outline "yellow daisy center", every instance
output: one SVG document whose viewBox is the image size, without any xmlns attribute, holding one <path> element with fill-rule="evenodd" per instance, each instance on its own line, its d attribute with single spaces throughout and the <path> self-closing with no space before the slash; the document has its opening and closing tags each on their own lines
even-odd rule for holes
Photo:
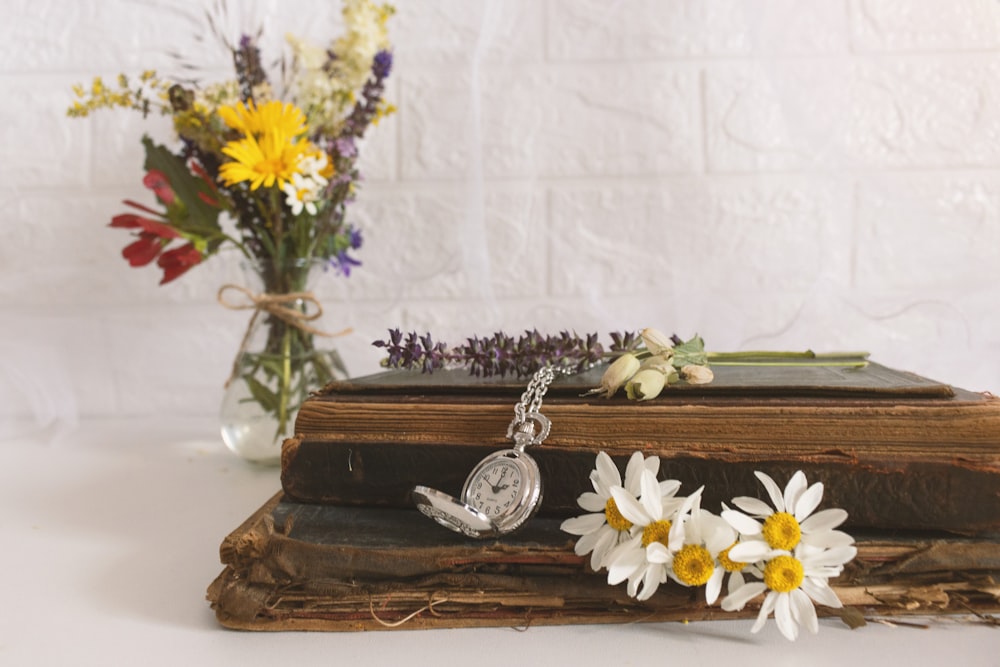
<svg viewBox="0 0 1000 667">
<path fill-rule="evenodd" d="M 684 546 L 675 556 L 673 562 L 674 573 L 680 581 L 690 586 L 699 586 L 708 582 L 714 570 L 714 562 L 708 550 L 702 545 L 689 544 Z"/>
<path fill-rule="evenodd" d="M 622 532 L 630 530 L 633 524 L 621 514 L 613 497 L 609 498 L 605 507 L 605 515 L 607 524 L 617 531 Z"/>
<path fill-rule="evenodd" d="M 667 520 L 660 520 L 651 523 L 644 527 L 641 541 L 643 548 L 654 542 L 659 542 L 665 546 L 668 546 L 668 537 L 671 526 L 671 522 Z"/>
<path fill-rule="evenodd" d="M 762 531 L 763 536 L 768 545 L 775 549 L 786 550 L 791 550 L 799 543 L 801 536 L 801 531 L 798 521 L 790 514 L 786 512 L 777 512 L 768 517 L 764 523 Z"/>
<path fill-rule="evenodd" d="M 718 560 L 721 566 L 728 572 L 737 572 L 743 570 L 747 566 L 745 562 L 734 561 L 729 558 L 729 552 L 736 544 L 735 542 L 734 544 L 721 551 L 718 555 Z"/>
<path fill-rule="evenodd" d="M 804 569 L 802 563 L 794 557 L 781 555 L 774 558 L 768 562 L 764 569 L 763 578 L 769 589 L 781 593 L 786 593 L 796 589 L 800 586 L 804 578 Z"/>
</svg>

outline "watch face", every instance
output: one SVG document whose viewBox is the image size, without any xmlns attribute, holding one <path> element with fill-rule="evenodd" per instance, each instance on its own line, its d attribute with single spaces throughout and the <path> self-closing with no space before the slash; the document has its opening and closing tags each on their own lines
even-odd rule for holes
<svg viewBox="0 0 1000 667">
<path fill-rule="evenodd" d="M 523 452 L 514 450 L 505 450 L 495 453 L 480 462 L 467 478 L 462 497 L 465 504 L 493 522 L 500 533 L 508 532 L 517 528 L 533 515 L 541 499 L 541 484 L 537 465 L 531 457 Z"/>
<path fill-rule="evenodd" d="M 521 469 L 512 459 L 498 458 L 492 460 L 469 481 L 466 498 L 467 503 L 488 517 L 497 517 L 510 511 L 514 507 L 522 494 L 523 483 Z"/>
</svg>

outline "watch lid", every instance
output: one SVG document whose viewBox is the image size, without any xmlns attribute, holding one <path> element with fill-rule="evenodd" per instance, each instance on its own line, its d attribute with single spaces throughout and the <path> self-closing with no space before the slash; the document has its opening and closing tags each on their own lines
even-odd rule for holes
<svg viewBox="0 0 1000 667">
<path fill-rule="evenodd" d="M 411 493 L 413 499 L 418 509 L 424 514 L 446 528 L 476 538 L 482 538 L 495 536 L 499 533 L 493 521 L 483 513 L 445 493 L 426 486 L 415 486 Z"/>
</svg>

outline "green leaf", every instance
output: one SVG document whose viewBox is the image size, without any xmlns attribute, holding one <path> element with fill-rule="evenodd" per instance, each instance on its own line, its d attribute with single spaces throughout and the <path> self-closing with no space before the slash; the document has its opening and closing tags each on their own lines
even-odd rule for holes
<svg viewBox="0 0 1000 667">
<path fill-rule="evenodd" d="M 279 399 L 278 395 L 252 376 L 246 375 L 242 377 L 246 383 L 254 399 L 268 412 L 277 412 L 279 405 Z"/>
<path fill-rule="evenodd" d="M 154 169 L 161 171 L 169 182 L 172 189 L 187 211 L 187 217 L 190 224 L 179 225 L 182 231 L 188 231 L 203 235 L 221 232 L 218 220 L 220 209 L 205 202 L 199 195 L 203 195 L 213 199 L 218 199 L 218 194 L 214 193 L 205 181 L 191 172 L 184 159 L 174 154 L 162 145 L 154 144 L 150 137 L 146 136 L 142 140 L 146 154 L 144 167 L 147 171 Z"/>
<path fill-rule="evenodd" d="M 704 342 L 700 336 L 696 334 L 691 339 L 675 346 L 674 350 L 673 365 L 677 368 L 681 368 L 686 365 L 708 365 L 708 357 L 705 351 Z"/>
</svg>

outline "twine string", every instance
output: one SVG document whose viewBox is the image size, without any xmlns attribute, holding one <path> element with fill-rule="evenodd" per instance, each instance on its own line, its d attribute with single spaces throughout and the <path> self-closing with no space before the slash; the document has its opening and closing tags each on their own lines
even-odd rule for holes
<svg viewBox="0 0 1000 667">
<path fill-rule="evenodd" d="M 425 612 L 430 612 L 432 615 L 439 616 L 434 607 L 439 604 L 448 602 L 448 598 L 447 594 L 441 591 L 434 591 L 428 598 L 428 603 L 419 609 L 411 613 L 405 617 L 395 622 L 388 622 L 378 617 L 375 612 L 374 605 L 374 599 L 369 598 L 370 614 L 372 619 L 381 625 L 387 628 L 395 628 L 400 627 Z"/>
<path fill-rule="evenodd" d="M 234 361 L 232 371 L 225 384 L 227 388 L 239 373 L 239 362 L 246 350 L 258 318 L 263 311 L 306 333 L 324 337 L 336 337 L 350 333 L 351 329 L 347 328 L 335 333 L 326 332 L 313 326 L 309 323 L 322 317 L 323 312 L 321 304 L 311 292 L 306 291 L 277 294 L 267 293 L 255 293 L 249 289 L 235 284 L 225 284 L 218 290 L 217 299 L 221 306 L 231 310 L 254 310 L 243 337 Z M 235 302 L 226 299 L 226 292 L 235 291 L 243 296 L 244 300 Z M 293 306 L 300 302 L 307 305 L 302 310 Z M 309 306 L 313 309 L 310 313 Z"/>
</svg>

